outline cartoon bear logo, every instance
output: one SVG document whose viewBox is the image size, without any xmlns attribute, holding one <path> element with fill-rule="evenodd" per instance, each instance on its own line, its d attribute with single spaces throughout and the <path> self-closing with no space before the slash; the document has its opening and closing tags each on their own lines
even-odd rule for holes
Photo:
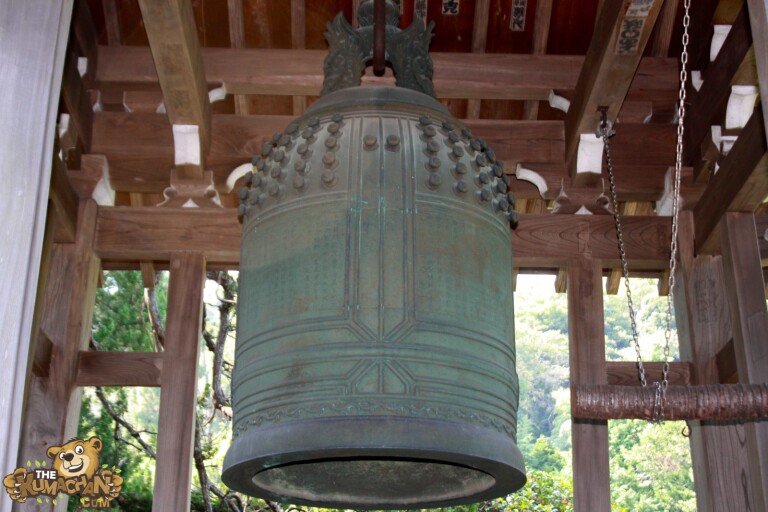
<svg viewBox="0 0 768 512">
<path fill-rule="evenodd" d="M 107 504 L 119 495 L 122 488 L 123 478 L 113 471 L 99 466 L 100 453 L 103 446 L 101 439 L 94 436 L 87 440 L 74 439 L 61 446 L 50 446 L 45 453 L 52 459 L 51 470 L 39 469 L 28 471 L 24 468 L 19 468 L 3 479 L 3 484 L 12 500 L 22 503 L 29 497 L 44 495 L 54 497 L 60 493 L 71 495 L 76 494 L 84 495 L 83 499 L 93 502 L 101 499 Z"/>
<path fill-rule="evenodd" d="M 102 448 L 102 443 L 100 439 L 94 436 L 86 441 L 74 439 L 62 446 L 53 446 L 49 447 L 46 453 L 49 458 L 53 459 L 52 467 L 57 471 L 59 475 L 68 478 L 84 475 L 88 478 L 92 478 L 99 466 L 99 455 Z"/>
</svg>

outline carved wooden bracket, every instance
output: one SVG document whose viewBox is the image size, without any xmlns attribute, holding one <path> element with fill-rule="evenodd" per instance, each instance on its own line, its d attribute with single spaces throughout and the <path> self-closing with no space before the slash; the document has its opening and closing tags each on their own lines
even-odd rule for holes
<svg viewBox="0 0 768 512">
<path fill-rule="evenodd" d="M 552 211 L 553 214 L 581 214 L 585 215 L 596 214 L 600 215 L 613 213 L 610 205 L 610 201 L 604 192 L 604 183 L 601 179 L 601 188 L 571 188 L 566 191 L 566 179 L 561 180 L 561 188 L 557 197 L 554 201 L 555 205 Z"/>
<path fill-rule="evenodd" d="M 171 170 L 170 182 L 170 186 L 165 189 L 163 193 L 165 200 L 157 206 L 174 207 L 197 208 L 222 208 L 222 206 L 219 195 L 214 186 L 213 175 L 213 171 L 204 171 L 202 179 L 183 179 L 179 178 L 179 169 L 175 168 Z"/>
</svg>

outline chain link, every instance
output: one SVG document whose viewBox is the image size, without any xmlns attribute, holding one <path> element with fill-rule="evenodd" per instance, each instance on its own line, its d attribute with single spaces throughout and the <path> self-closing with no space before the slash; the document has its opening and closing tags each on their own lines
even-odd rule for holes
<svg viewBox="0 0 768 512">
<path fill-rule="evenodd" d="M 663 350 L 664 361 L 661 381 L 654 382 L 654 407 L 652 423 L 661 423 L 664 419 L 664 408 L 666 404 L 666 392 L 669 381 L 669 360 L 674 302 L 674 294 L 676 267 L 679 202 L 682 165 L 686 92 L 690 17 L 689 12 L 691 0 L 684 0 L 684 6 L 680 85 L 677 109 L 677 137 L 672 210 L 672 231 L 671 236 L 667 304 L 665 319 L 665 344 Z M 604 143 L 606 164 L 608 173 L 613 214 L 617 235 L 630 319 L 633 341 L 636 353 L 639 378 L 642 387 L 648 386 L 640 349 L 636 321 L 636 315 L 629 282 L 629 272 L 624 243 L 609 140 L 615 133 L 607 119 L 607 112 L 603 111 L 598 133 L 602 138 Z"/>
</svg>

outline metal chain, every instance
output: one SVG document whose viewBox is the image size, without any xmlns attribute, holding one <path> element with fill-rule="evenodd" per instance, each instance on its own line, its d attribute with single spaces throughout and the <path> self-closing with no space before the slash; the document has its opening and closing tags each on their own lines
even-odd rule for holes
<svg viewBox="0 0 768 512">
<path fill-rule="evenodd" d="M 661 381 L 654 383 L 655 392 L 653 417 L 652 422 L 659 423 L 663 421 L 669 373 L 669 348 L 671 340 L 676 266 L 679 201 L 682 164 L 686 90 L 690 17 L 689 12 L 691 0 L 684 0 L 684 9 L 679 98 L 677 109 L 677 137 L 672 212 L 672 228 L 670 248 L 669 275 L 669 292 L 667 297 L 664 356 L 664 362 Z M 607 112 L 603 109 L 600 125 L 598 129 L 598 136 L 602 136 L 610 187 L 611 199 L 622 267 L 622 273 L 625 284 L 634 347 L 636 352 L 639 378 L 642 387 L 647 387 L 647 382 L 640 349 L 636 321 L 636 315 L 629 282 L 629 273 L 625 250 L 611 154 L 609 140 L 615 133 L 607 119 Z"/>
</svg>

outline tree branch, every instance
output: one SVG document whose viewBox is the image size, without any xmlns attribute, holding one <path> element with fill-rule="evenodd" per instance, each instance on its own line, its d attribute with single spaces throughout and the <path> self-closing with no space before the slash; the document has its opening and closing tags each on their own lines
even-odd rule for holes
<svg viewBox="0 0 768 512">
<path fill-rule="evenodd" d="M 155 272 L 155 287 L 151 288 L 145 288 L 144 299 L 149 316 L 155 343 L 155 347 L 158 352 L 163 349 L 165 341 L 165 329 L 163 320 L 159 308 L 157 297 L 157 285 L 159 278 L 159 272 Z"/>
<path fill-rule="evenodd" d="M 121 426 L 139 443 L 140 448 L 131 443 L 127 443 L 138 449 L 155 460 L 156 454 L 154 450 L 149 444 L 145 442 L 141 436 L 141 432 L 137 431 L 132 425 L 114 410 L 106 397 L 102 388 L 100 387 L 95 387 L 95 392 L 106 412 L 112 417 L 116 424 Z"/>
</svg>

